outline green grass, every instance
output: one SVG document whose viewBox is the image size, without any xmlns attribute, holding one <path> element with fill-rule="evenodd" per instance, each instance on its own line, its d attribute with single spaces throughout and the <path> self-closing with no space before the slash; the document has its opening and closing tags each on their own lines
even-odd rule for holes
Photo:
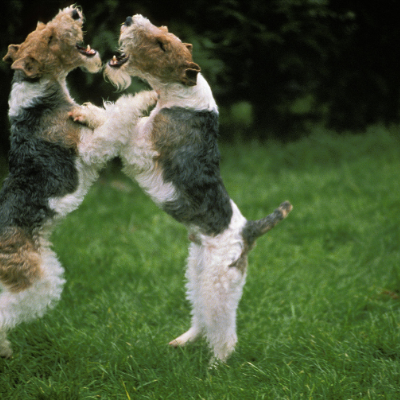
<svg viewBox="0 0 400 400">
<path fill-rule="evenodd" d="M 316 129 L 310 137 L 286 145 L 275 142 L 221 146 L 223 178 L 230 194 L 246 217 L 253 219 L 266 215 L 284 200 L 290 200 L 295 207 L 288 218 L 260 240 L 251 255 L 247 281 L 238 314 L 239 345 L 228 363 L 215 370 L 208 370 L 209 351 L 203 340 L 186 349 L 171 349 L 166 344 L 189 327 L 189 306 L 185 299 L 183 275 L 188 242 L 185 229 L 155 207 L 137 187 L 116 170 L 108 169 L 91 190 L 81 207 L 64 221 L 53 235 L 54 248 L 66 270 L 67 283 L 60 303 L 42 319 L 19 327 L 10 334 L 15 356 L 10 360 L 0 360 L 0 398 L 17 400 L 132 399 L 400 399 L 400 131 L 398 127 L 387 129 L 378 126 L 370 129 L 363 135 L 337 135 Z"/>
</svg>

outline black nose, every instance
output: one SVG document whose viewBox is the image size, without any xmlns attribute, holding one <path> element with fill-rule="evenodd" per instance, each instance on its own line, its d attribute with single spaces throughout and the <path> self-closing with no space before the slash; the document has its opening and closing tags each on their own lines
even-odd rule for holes
<svg viewBox="0 0 400 400">
<path fill-rule="evenodd" d="M 80 18 L 80 15 L 76 9 L 75 8 L 72 12 L 72 17 L 75 21 L 76 20 Z"/>
<path fill-rule="evenodd" d="M 133 20 L 131 16 L 130 16 L 126 18 L 125 25 L 127 26 L 131 26 L 133 24 Z"/>
</svg>

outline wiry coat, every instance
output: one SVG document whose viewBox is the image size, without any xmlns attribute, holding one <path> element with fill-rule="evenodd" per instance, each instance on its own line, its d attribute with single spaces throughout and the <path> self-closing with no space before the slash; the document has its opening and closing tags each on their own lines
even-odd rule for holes
<svg viewBox="0 0 400 400">
<path fill-rule="evenodd" d="M 141 15 L 128 18 L 121 29 L 120 41 L 122 54 L 110 61 L 105 71 L 108 78 L 118 87 L 125 87 L 130 84 L 131 76 L 137 76 L 148 81 L 158 95 L 157 104 L 148 117 L 143 118 L 131 125 L 129 142 L 120 151 L 126 173 L 138 182 L 157 204 L 174 218 L 188 227 L 190 243 L 187 272 L 187 296 L 192 306 L 192 326 L 188 331 L 171 342 L 172 346 L 181 346 L 204 335 L 213 351 L 216 360 L 226 360 L 233 350 L 237 341 L 236 330 L 236 312 L 246 278 L 247 256 L 257 237 L 270 229 L 288 214 L 292 206 L 286 202 L 273 214 L 261 221 L 247 221 L 229 196 L 223 184 L 219 168 L 220 156 L 217 144 L 218 132 L 218 110 L 209 85 L 200 73 L 200 67 L 192 61 L 191 44 L 184 44 L 165 27 L 157 28 Z M 107 118 L 108 110 L 98 110 L 92 106 L 76 110 L 76 118 L 89 123 L 95 129 L 94 136 L 104 137 L 117 135 L 115 121 L 126 126 L 130 123 L 125 113 Z M 122 102 L 125 109 L 129 109 L 129 97 L 123 96 L 116 104 Z"/>
<path fill-rule="evenodd" d="M 219 171 L 220 153 L 217 145 L 218 127 L 218 114 L 214 111 L 203 110 L 194 112 L 181 107 L 161 108 L 153 122 L 152 141 L 154 148 L 159 154 L 157 160 L 158 166 L 162 172 L 162 178 L 164 182 L 173 184 L 175 191 L 174 198 L 163 202 L 161 206 L 164 210 L 178 221 L 187 225 L 195 225 L 207 234 L 214 235 L 219 234 L 228 227 L 232 214 L 229 196 L 223 184 Z"/>
<path fill-rule="evenodd" d="M 97 51 L 81 47 L 83 17 L 81 11 L 73 6 L 58 12 L 56 17 L 47 24 L 38 23 L 36 30 L 31 33 L 21 45 L 10 45 L 4 60 L 11 63 L 11 68 L 15 70 L 9 102 L 9 116 L 11 127 L 11 147 L 9 155 L 9 173 L 0 192 L 0 356 L 9 357 L 12 353 L 6 333 L 19 323 L 39 317 L 60 298 L 64 282 L 63 269 L 50 247 L 49 236 L 56 222 L 78 207 L 105 162 L 117 154 L 119 141 L 115 140 L 112 145 L 106 147 L 92 140 L 92 131 L 85 126 L 75 122 L 70 118 L 70 114 L 77 105 L 70 96 L 66 86 L 66 75 L 76 67 L 82 67 L 92 72 L 98 71 L 102 65 Z"/>
</svg>

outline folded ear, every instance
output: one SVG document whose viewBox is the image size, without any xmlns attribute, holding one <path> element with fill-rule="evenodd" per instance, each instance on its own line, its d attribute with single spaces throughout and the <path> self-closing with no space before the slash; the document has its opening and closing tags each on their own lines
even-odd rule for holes
<svg viewBox="0 0 400 400">
<path fill-rule="evenodd" d="M 23 71 L 28 78 L 36 78 L 40 77 L 42 72 L 41 69 L 41 63 L 35 59 L 29 56 L 26 56 L 15 61 L 11 66 L 11 68 L 15 70 L 19 70 Z"/>
<path fill-rule="evenodd" d="M 11 63 L 14 61 L 16 53 L 17 53 L 19 48 L 20 48 L 20 45 L 9 45 L 7 54 L 3 57 L 3 61 L 6 62 Z"/>
<path fill-rule="evenodd" d="M 190 52 L 191 53 L 192 53 L 193 45 L 189 43 L 183 43 Z"/>
<path fill-rule="evenodd" d="M 186 64 L 183 73 L 182 72 L 181 82 L 188 86 L 195 86 L 197 83 L 197 75 L 201 70 L 201 68 L 196 64 L 192 62 Z"/>
</svg>

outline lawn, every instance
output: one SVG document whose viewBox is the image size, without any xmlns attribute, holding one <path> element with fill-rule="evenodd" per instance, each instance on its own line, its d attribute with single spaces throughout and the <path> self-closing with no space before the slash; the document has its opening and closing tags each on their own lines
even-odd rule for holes
<svg viewBox="0 0 400 400">
<path fill-rule="evenodd" d="M 170 349 L 167 343 L 189 327 L 191 312 L 184 293 L 184 269 L 188 243 L 186 230 L 161 211 L 114 166 L 107 169 L 91 190 L 82 205 L 59 226 L 51 238 L 66 272 L 67 283 L 60 303 L 40 320 L 20 326 L 10 334 L 15 356 L 10 360 L 0 360 L 0 396 L 1 400 L 162 399 L 203 399 L 207 400 L 252 399 L 400 399 L 400 127 L 386 129 L 376 125 L 362 135 L 338 135 L 315 128 L 309 137 L 287 144 L 270 141 L 262 144 L 255 142 L 221 146 L 222 157 L 221 170 L 227 189 L 246 217 L 256 219 L 269 213 L 284 200 L 290 200 L 295 207 L 289 217 L 260 240 L 251 254 L 247 281 L 238 314 L 238 346 L 231 358 L 217 369 L 208 369 L 209 351 L 203 340 L 185 349 Z"/>
</svg>

